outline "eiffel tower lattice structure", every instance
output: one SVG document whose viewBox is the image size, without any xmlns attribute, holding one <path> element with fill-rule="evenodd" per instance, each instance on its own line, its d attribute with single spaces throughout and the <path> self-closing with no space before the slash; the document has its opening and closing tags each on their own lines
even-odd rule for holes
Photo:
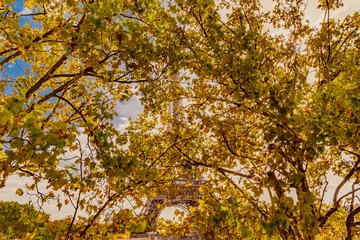
<svg viewBox="0 0 360 240">
<path fill-rule="evenodd" d="M 190 207 L 196 207 L 198 204 L 198 200 L 202 198 L 199 188 L 206 183 L 206 180 L 196 179 L 196 173 L 189 179 L 177 179 L 173 181 L 173 184 L 175 191 L 170 191 L 170 189 L 165 189 L 156 196 L 148 199 L 147 200 L 141 212 L 141 215 L 145 215 L 149 217 L 149 224 L 153 226 L 161 213 L 162 208 L 158 206 L 174 206 L 184 210 L 188 212 Z M 182 109 L 182 101 L 179 99 L 171 101 L 169 108 L 169 112 L 172 116 L 174 120 L 179 120 Z"/>
<path fill-rule="evenodd" d="M 176 190 L 172 192 L 165 190 L 157 196 L 148 199 L 145 204 L 141 212 L 141 214 L 149 217 L 149 224 L 153 226 L 161 213 L 162 208 L 159 208 L 160 205 L 165 206 L 176 206 L 188 212 L 190 206 L 195 207 L 198 205 L 198 200 L 202 198 L 199 188 L 206 183 L 206 180 L 200 180 L 183 179 L 179 180 L 175 180 L 174 183 Z"/>
</svg>

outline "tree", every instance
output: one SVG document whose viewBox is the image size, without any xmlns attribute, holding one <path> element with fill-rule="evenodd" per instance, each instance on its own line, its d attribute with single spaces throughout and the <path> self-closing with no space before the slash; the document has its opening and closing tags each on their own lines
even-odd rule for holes
<svg viewBox="0 0 360 240">
<path fill-rule="evenodd" d="M 0 236 L 6 236 L 7 239 L 12 238 L 24 238 L 28 234 L 35 232 L 40 232 L 41 228 L 45 227 L 46 223 L 49 219 L 49 215 L 38 211 L 32 205 L 26 204 L 21 204 L 12 201 L 8 202 L 0 201 Z"/>
<path fill-rule="evenodd" d="M 228 191 L 235 191 L 237 197 L 246 207 L 236 214 L 238 222 L 245 215 L 244 236 L 254 232 L 253 226 L 261 226 L 260 234 L 266 233 L 270 236 L 280 236 L 284 239 L 313 239 L 326 227 L 333 215 L 343 211 L 343 205 L 347 200 L 351 206 L 342 217 L 342 231 L 346 233 L 348 239 L 354 238 L 360 209 L 354 204 L 359 188 L 359 81 L 357 68 L 359 56 L 358 12 L 341 20 L 331 18 L 331 12 L 342 6 L 341 1 L 319 1 L 319 7 L 324 13 L 324 21 L 317 27 L 310 26 L 305 15 L 306 1 L 275 1 L 275 7 L 270 12 L 260 11 L 260 1 L 222 1 L 218 3 L 210 1 L 178 1 L 169 4 L 169 8 L 175 16 L 178 27 L 166 30 L 175 36 L 171 45 L 178 46 L 175 53 L 170 50 L 168 55 L 174 56 L 180 75 L 176 82 L 159 84 L 157 89 L 153 84 L 143 83 L 142 89 L 150 108 L 156 98 L 157 103 L 152 111 L 158 113 L 150 120 L 148 111 L 133 126 L 134 131 L 145 125 L 150 128 L 136 132 L 148 139 L 146 144 L 141 140 L 133 139 L 131 150 L 140 149 L 145 152 L 151 152 L 150 166 L 155 168 L 168 178 L 194 174 L 193 168 L 201 175 L 221 184 L 227 190 L 221 195 L 228 196 Z M 237 225 L 231 225 L 233 217 L 218 219 L 222 210 L 233 212 L 240 207 L 219 196 L 219 189 L 214 185 L 209 192 L 215 192 L 219 201 L 208 201 L 212 209 L 218 209 L 217 215 L 206 215 L 215 225 L 226 220 L 235 233 L 239 233 Z M 165 102 L 183 98 L 186 104 L 177 119 L 172 119 L 165 111 Z M 343 178 L 335 189 L 332 204 L 327 205 L 324 199 L 331 174 Z M 266 30 L 265 24 L 287 32 L 286 36 Z M 352 190 L 340 194 L 345 184 L 352 185 Z M 159 91 L 168 97 L 159 103 Z M 225 18 L 221 14 L 225 8 L 229 12 Z M 164 127 L 154 124 L 159 118 Z M 210 231 L 216 231 L 208 221 Z M 246 216 L 246 210 L 253 213 Z M 168 125 L 175 126 L 169 131 Z M 150 157 L 146 153 L 144 161 Z M 155 125 L 158 132 L 152 131 Z"/>
<path fill-rule="evenodd" d="M 100 219 L 106 209 L 114 207 L 126 197 L 130 195 L 136 198 L 136 190 L 148 180 L 144 177 L 137 177 L 138 171 L 142 169 L 142 164 L 127 151 L 121 147 L 127 144 L 126 136 L 116 129 L 112 122 L 116 114 L 115 107 L 138 93 L 134 84 L 143 81 L 155 81 L 165 77 L 162 50 L 157 48 L 151 36 L 156 29 L 154 16 L 162 11 L 160 4 L 155 1 L 144 2 L 104 1 L 24 1 L 24 6 L 30 13 L 17 12 L 15 7 L 23 1 L 9 1 L 1 5 L 0 23 L 1 33 L 0 65 L 3 73 L 0 85 L 0 140 L 2 144 L 0 154 L 0 184 L 3 188 L 9 175 L 15 174 L 31 178 L 32 182 L 28 182 L 26 191 L 22 189 L 17 191 L 20 195 L 27 192 L 38 197 L 40 206 L 50 200 L 57 200 L 59 211 L 64 204 L 72 204 L 75 213 L 69 224 L 66 239 L 76 234 L 85 236 L 89 228 Z M 89 213 L 89 219 L 76 229 L 72 228 L 81 210 Z M 18 71 L 15 77 L 8 74 L 10 66 L 17 66 Z M 40 187 L 44 183 L 46 187 Z"/>
<path fill-rule="evenodd" d="M 25 1 L 25 6 L 33 11 L 29 14 L 21 14 L 10 8 L 15 4 L 10 1 L 2 7 L 0 65 L 17 64 L 24 68 L 24 75 L 1 80 L 1 109 L 0 134 L 2 143 L 1 162 L 2 186 L 11 173 L 31 177 L 34 184 L 29 184 L 27 191 L 35 191 L 42 202 L 56 198 L 59 208 L 64 204 L 73 204 L 74 214 L 69 222 L 65 238 L 88 236 L 90 227 L 97 224 L 105 209 L 116 208 L 128 196 L 137 207 L 142 204 L 141 197 L 154 195 L 166 189 L 175 193 L 174 180 L 204 177 L 210 181 L 202 190 L 204 194 L 198 209 L 192 209 L 188 223 L 210 238 L 280 237 L 284 239 L 313 239 L 327 229 L 341 228 L 349 240 L 356 235 L 360 207 L 356 204 L 359 187 L 360 158 L 359 141 L 359 35 L 358 24 L 360 15 L 356 13 L 341 20 L 332 19 L 331 13 L 342 6 L 341 1 L 318 1 L 318 8 L 324 12 L 324 21 L 318 26 L 310 26 L 305 14 L 306 0 L 274 1 L 275 5 L 271 11 L 261 9 L 261 1 L 184 1 L 116 1 Z M 137 95 L 144 107 L 143 113 L 122 134 L 111 121 L 116 115 L 116 105 L 129 99 Z M 330 174 L 342 178 L 335 190 L 332 203 L 327 204 L 324 198 Z M 183 102 L 175 117 L 168 112 L 169 102 Z M 78 215 L 81 210 L 87 211 L 90 219 L 82 220 Z M 343 193 L 344 186 L 351 184 L 353 190 Z M 42 182 L 47 182 L 47 190 L 37 187 Z M 76 156 L 68 159 L 69 152 Z M 269 26 L 280 33 L 268 30 Z M 349 207 L 344 211 L 345 201 Z M 24 17 L 31 20 L 24 23 Z"/>
</svg>

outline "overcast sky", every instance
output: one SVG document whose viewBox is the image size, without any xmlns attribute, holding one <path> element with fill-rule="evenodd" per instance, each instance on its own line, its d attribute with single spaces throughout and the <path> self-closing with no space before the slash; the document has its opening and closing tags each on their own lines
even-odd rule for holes
<svg viewBox="0 0 360 240">
<path fill-rule="evenodd" d="M 119 104 L 116 106 L 119 116 L 112 121 L 116 127 L 121 130 L 124 130 L 129 123 L 128 117 L 135 119 L 138 113 L 142 112 L 142 107 L 137 98 L 132 98 L 131 100 L 123 104 Z M 5 187 L 0 190 L 0 200 L 11 201 L 9 200 L 17 201 L 21 203 L 28 203 L 30 199 L 28 196 L 17 196 L 15 192 L 17 188 L 24 188 L 26 180 L 26 178 L 20 178 L 16 176 L 11 176 L 8 180 Z M 358 0 L 344 0 L 344 7 L 332 13 L 331 16 L 341 19 L 348 15 L 360 10 L 360 4 Z M 313 0 L 309 0 L 306 12 L 306 17 L 309 19 L 312 26 L 317 26 L 323 18 L 325 12 L 316 9 L 317 1 Z M 53 202 L 44 206 L 44 208 L 48 213 L 52 214 L 52 218 L 55 219 L 61 218 L 73 214 L 73 209 L 69 206 L 64 206 L 60 213 L 57 209 L 56 204 L 57 203 Z M 5 72 L 0 74 L 14 75 L 14 78 L 18 73 L 14 64 L 10 64 L 5 67 Z M 339 180 L 339 178 L 331 177 L 331 183 L 329 187 L 329 191 L 326 198 L 330 199 L 333 191 Z M 270 9 L 274 4 L 270 1 L 263 1 L 264 10 Z M 23 4 L 18 4 L 16 10 L 19 11 L 28 12 L 28 10 L 23 8 Z M 169 209 L 162 214 L 164 216 L 169 216 L 173 209 Z M 32 199 L 33 203 L 36 199 Z"/>
</svg>

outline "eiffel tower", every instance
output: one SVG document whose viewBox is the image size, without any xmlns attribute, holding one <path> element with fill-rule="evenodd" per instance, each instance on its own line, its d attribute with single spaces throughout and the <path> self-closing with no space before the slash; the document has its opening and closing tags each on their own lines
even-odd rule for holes
<svg viewBox="0 0 360 240">
<path fill-rule="evenodd" d="M 179 208 L 189 213 L 189 207 L 196 207 L 198 204 L 198 200 L 202 198 L 199 188 L 206 183 L 206 180 L 196 179 L 196 172 L 195 176 L 188 179 L 178 179 L 173 181 L 172 185 L 177 191 L 170 191 L 170 189 L 165 189 L 158 194 L 157 196 L 149 198 L 146 202 L 140 214 L 148 216 L 150 225 L 154 225 L 160 214 L 162 210 L 160 206 L 174 206 Z M 178 120 L 180 117 L 180 113 L 182 110 L 182 102 L 179 98 L 171 102 L 169 108 L 169 112 L 172 116 L 174 120 Z"/>
<path fill-rule="evenodd" d="M 178 190 L 174 193 L 165 190 L 155 197 L 149 198 L 146 202 L 141 212 L 141 215 L 145 215 L 149 217 L 149 224 L 154 225 L 160 214 L 162 209 L 158 206 L 175 206 L 187 212 L 189 211 L 189 207 L 196 207 L 198 204 L 198 200 L 202 198 L 199 188 L 206 183 L 206 180 L 200 180 L 183 179 L 179 180 L 175 180 L 173 183 Z"/>
</svg>

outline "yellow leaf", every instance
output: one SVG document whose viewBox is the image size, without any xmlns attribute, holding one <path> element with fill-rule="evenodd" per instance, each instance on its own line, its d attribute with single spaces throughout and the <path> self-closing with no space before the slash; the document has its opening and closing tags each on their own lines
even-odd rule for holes
<svg viewBox="0 0 360 240">
<path fill-rule="evenodd" d="M 16 191 L 16 193 L 17 195 L 22 196 L 24 193 L 22 189 L 18 188 Z"/>
</svg>

